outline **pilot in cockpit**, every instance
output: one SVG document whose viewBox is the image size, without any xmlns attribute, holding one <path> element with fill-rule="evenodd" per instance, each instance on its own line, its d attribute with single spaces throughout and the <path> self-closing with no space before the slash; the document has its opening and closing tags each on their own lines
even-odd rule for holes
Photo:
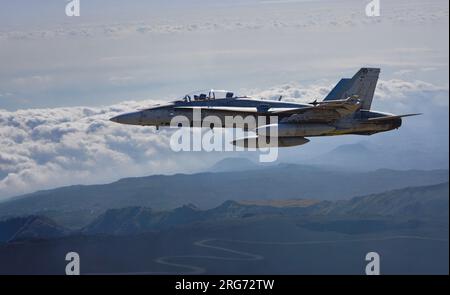
<svg viewBox="0 0 450 295">
<path fill-rule="evenodd" d="M 221 99 L 225 98 L 227 99 L 231 99 L 235 97 L 235 95 L 233 92 L 225 91 L 215 91 L 211 90 L 208 95 L 204 93 L 206 92 L 200 92 L 196 94 L 189 94 L 187 95 L 183 98 L 184 102 L 199 101 L 200 101 L 214 100 L 218 98 Z"/>
</svg>

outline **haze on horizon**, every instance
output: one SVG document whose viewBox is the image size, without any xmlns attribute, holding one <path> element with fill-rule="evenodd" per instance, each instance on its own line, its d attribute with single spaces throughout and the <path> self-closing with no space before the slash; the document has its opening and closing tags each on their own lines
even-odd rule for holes
<svg viewBox="0 0 450 295">
<path fill-rule="evenodd" d="M 213 153 L 172 153 L 168 147 L 169 130 L 156 133 L 153 128 L 117 126 L 106 120 L 118 113 L 173 99 L 193 90 L 205 88 L 226 88 L 267 98 L 275 98 L 282 94 L 286 100 L 308 101 L 322 98 L 340 78 L 350 76 L 362 66 L 382 67 L 382 72 L 373 107 L 377 110 L 395 113 L 423 112 L 423 116 L 405 120 L 400 130 L 369 137 L 350 136 L 313 140 L 306 146 L 281 150 L 280 161 L 287 162 L 309 160 L 344 144 L 361 143 L 381 151 L 407 152 L 424 162 L 432 156 L 443 161 L 431 167 L 448 169 L 449 93 L 448 1 L 440 0 L 418 1 L 381 1 L 382 15 L 376 19 L 364 15 L 365 1 L 350 0 L 338 1 L 210 1 L 119 1 L 81 0 L 81 17 L 68 18 L 64 13 L 65 1 L 49 0 L 34 2 L 20 0 L 3 3 L 0 13 L 0 170 L 0 199 L 34 190 L 79 183 L 103 183 L 123 177 L 162 173 L 193 172 L 207 168 L 220 159 L 242 155 Z"/>
</svg>

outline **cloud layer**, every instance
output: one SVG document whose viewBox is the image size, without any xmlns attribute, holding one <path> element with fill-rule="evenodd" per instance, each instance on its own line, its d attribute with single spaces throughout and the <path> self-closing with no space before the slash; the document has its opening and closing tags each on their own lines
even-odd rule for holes
<svg viewBox="0 0 450 295">
<path fill-rule="evenodd" d="M 77 107 L 48 109 L 32 109 L 13 112 L 0 111 L 0 175 L 2 179 L 0 183 L 0 196 L 4 196 L 31 191 L 37 188 L 51 187 L 68 184 L 101 182 L 128 176 L 155 173 L 166 173 L 173 170 L 180 170 L 186 166 L 176 162 L 176 157 L 172 158 L 168 145 L 168 137 L 166 131 L 155 132 L 152 128 L 141 128 L 116 124 L 107 120 L 114 115 L 129 111 L 148 104 L 148 102 L 129 102 L 113 106 L 100 108 Z"/>
<path fill-rule="evenodd" d="M 236 88 L 260 98 L 275 99 L 282 95 L 286 101 L 309 101 L 323 98 L 340 76 L 349 76 L 361 66 L 383 67 L 383 75 L 377 90 L 374 107 L 382 111 L 398 113 L 423 112 L 425 116 L 409 120 L 392 141 L 414 148 L 448 150 L 448 0 L 425 1 L 415 0 L 382 1 L 382 17 L 370 18 L 364 14 L 365 2 L 359 0 L 327 1 L 194 0 L 152 1 L 82 1 L 82 18 L 67 18 L 64 13 L 64 4 L 49 0 L 37 1 L 17 0 L 4 3 L 0 12 L 0 172 L 0 198 L 62 185 L 107 182 L 123 177 L 204 169 L 224 155 L 199 153 L 174 153 L 168 148 L 170 131 L 119 125 L 108 121 L 111 116 L 155 103 L 155 101 L 119 102 L 130 99 L 145 100 L 149 96 L 166 98 L 194 89 L 208 87 Z M 297 151 L 309 157 L 308 151 L 319 150 L 318 143 L 326 140 L 315 139 Z M 338 142 L 348 143 L 352 137 L 327 139 L 327 148 Z M 260 85 L 279 85 L 268 89 L 252 89 Z M 291 83 L 280 85 L 287 81 L 303 81 L 307 84 Z M 390 133 L 376 138 L 389 140 Z M 75 107 L 84 104 L 93 107 Z"/>
<path fill-rule="evenodd" d="M 63 10 L 56 10 L 53 16 L 59 25 L 43 29 L 25 30 L 16 29 L 10 30 L 0 30 L 0 39 L 24 40 L 28 39 L 81 38 L 95 38 L 102 36 L 113 38 L 121 38 L 134 35 L 210 32 L 220 33 L 225 31 L 281 29 L 308 30 L 321 29 L 319 30 L 350 28 L 358 26 L 368 26 L 380 23 L 395 25 L 410 23 L 425 25 L 445 21 L 448 17 L 448 7 L 443 6 L 444 1 L 391 1 L 382 3 L 383 11 L 383 18 L 368 18 L 364 12 L 366 3 L 356 0 L 334 1 L 236 1 L 225 4 L 221 1 L 196 1 L 195 5 L 180 6 L 178 2 L 170 10 L 162 0 L 151 4 L 121 3 L 112 3 L 98 7 L 89 3 L 83 3 L 83 15 L 88 20 L 95 17 L 95 21 L 83 23 L 60 22 L 58 18 L 63 17 Z M 117 16 L 126 11 L 135 15 L 130 19 L 145 19 L 145 21 L 122 20 L 121 22 L 113 21 L 100 12 L 105 11 L 105 6 L 115 6 L 115 12 Z M 59 7 L 49 2 L 47 6 L 54 10 Z M 47 5 L 43 4 L 33 8 L 38 11 Z M 158 15 L 149 11 L 157 11 Z"/>
<path fill-rule="evenodd" d="M 206 0 L 144 1 L 83 1 L 81 17 L 70 18 L 65 15 L 63 2 L 51 0 L 34 1 L 18 0 L 5 3 L 0 12 L 0 107 L 8 110 L 85 105 L 89 106 L 108 105 L 130 99 L 140 100 L 152 97 L 166 97 L 200 88 L 253 88 L 262 85 L 278 85 L 287 81 L 328 79 L 350 74 L 362 66 L 382 67 L 384 79 L 394 70 L 397 77 L 442 83 L 448 76 L 448 1 L 442 0 L 426 1 L 412 0 L 382 1 L 382 16 L 369 18 L 365 14 L 365 2 L 360 0 L 284 1 L 237 0 L 233 1 Z M 434 70 L 421 73 L 420 68 Z"/>
<path fill-rule="evenodd" d="M 52 187 L 81 183 L 86 184 L 107 182 L 124 177 L 164 173 L 172 173 L 205 169 L 215 161 L 225 156 L 237 156 L 229 154 L 224 155 L 201 153 L 173 153 L 169 147 L 170 129 L 157 131 L 152 127 L 142 127 L 126 126 L 113 123 L 107 120 L 117 114 L 145 107 L 157 103 L 154 101 L 142 101 L 138 102 L 126 102 L 116 105 L 101 107 L 76 107 L 20 110 L 12 112 L 0 109 L 0 198 Z M 417 130 L 423 133 L 437 134 L 433 131 L 436 124 L 441 124 L 443 132 L 448 132 L 448 87 L 442 87 L 419 81 L 388 80 L 380 81 L 376 100 L 383 110 L 404 113 L 412 111 L 424 111 L 420 106 L 427 105 L 426 110 L 435 114 L 423 120 Z M 286 84 L 263 91 L 254 90 L 250 92 L 256 97 L 271 99 L 283 95 L 285 100 L 304 102 L 323 97 L 331 88 L 333 84 L 303 86 L 296 84 Z M 431 144 L 439 146 L 447 145 L 448 134 L 446 138 L 437 137 Z"/>
</svg>

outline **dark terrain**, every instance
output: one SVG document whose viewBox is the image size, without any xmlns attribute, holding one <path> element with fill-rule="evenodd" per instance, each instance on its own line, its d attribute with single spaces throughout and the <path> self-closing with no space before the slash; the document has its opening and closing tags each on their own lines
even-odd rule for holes
<svg viewBox="0 0 450 295">
<path fill-rule="evenodd" d="M 132 206 L 141 207 L 149 207 L 155 210 L 171 210 L 191 202 L 202 209 L 209 209 L 218 206 L 227 200 L 311 199 L 320 200 L 339 200 L 408 187 L 429 185 L 447 182 L 449 178 L 448 170 L 438 170 L 422 171 L 416 170 L 400 171 L 383 169 L 369 172 L 351 171 L 310 166 L 287 164 L 265 167 L 252 166 L 251 163 L 243 163 L 243 167 L 235 171 L 213 173 L 208 172 L 189 175 L 181 174 L 166 176 L 161 175 L 123 179 L 110 184 L 98 185 L 78 185 L 37 192 L 17 197 L 11 200 L 0 203 L 0 220 L 18 216 L 37 215 L 49 217 L 59 224 L 73 229 L 85 226 L 107 210 Z M 216 170 L 228 170 L 226 164 L 215 167 Z"/>
<path fill-rule="evenodd" d="M 411 187 L 337 201 L 326 201 L 295 199 L 274 199 L 227 201 L 217 207 L 206 210 L 200 209 L 193 205 L 187 205 L 171 210 L 161 210 L 138 206 L 107 210 L 87 225 L 78 229 L 69 229 L 44 216 L 33 216 L 9 219 L 0 223 L 0 274 L 64 274 L 66 253 L 72 251 L 80 253 L 82 273 L 133 273 L 154 274 L 158 273 L 259 274 L 364 274 L 365 254 L 371 251 L 377 251 L 381 257 L 381 271 L 385 274 L 448 274 L 449 248 L 448 240 L 449 232 L 449 183 L 430 186 Z"/>
</svg>

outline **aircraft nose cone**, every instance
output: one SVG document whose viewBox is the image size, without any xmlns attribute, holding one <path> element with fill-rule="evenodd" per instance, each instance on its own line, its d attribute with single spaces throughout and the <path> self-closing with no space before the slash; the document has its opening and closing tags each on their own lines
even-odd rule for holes
<svg viewBox="0 0 450 295">
<path fill-rule="evenodd" d="M 120 123 L 118 121 L 118 117 L 120 116 L 116 116 L 109 119 L 109 120 L 116 123 Z"/>
<path fill-rule="evenodd" d="M 125 123 L 127 120 L 127 114 L 123 114 L 125 115 L 120 115 L 110 118 L 109 120 L 113 122 L 118 123 L 125 124 Z"/>
<path fill-rule="evenodd" d="M 111 121 L 117 123 L 123 124 L 138 125 L 140 124 L 141 116 L 141 112 L 133 112 L 131 113 L 130 113 L 119 115 L 109 119 Z"/>
</svg>

